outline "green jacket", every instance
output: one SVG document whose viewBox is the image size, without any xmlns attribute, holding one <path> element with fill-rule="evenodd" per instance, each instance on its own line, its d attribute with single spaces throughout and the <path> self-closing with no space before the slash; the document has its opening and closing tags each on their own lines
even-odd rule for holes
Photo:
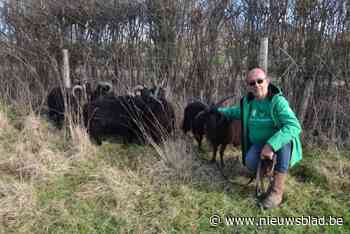
<svg viewBox="0 0 350 234">
<path fill-rule="evenodd" d="M 282 148 L 286 143 L 292 142 L 292 154 L 290 162 L 291 167 L 302 159 L 302 150 L 300 138 L 301 128 L 299 121 L 289 106 L 288 102 L 282 94 L 281 90 L 270 83 L 268 97 L 271 101 L 271 116 L 277 129 L 280 129 L 265 143 L 270 144 L 274 152 L 275 152 Z M 250 101 L 254 99 L 254 96 L 249 92 L 248 95 L 243 97 L 240 102 L 240 106 L 236 106 L 224 108 L 219 108 L 219 111 L 223 113 L 227 117 L 231 119 L 241 119 L 242 123 L 242 161 L 245 166 L 245 157 L 247 152 L 251 145 L 248 136 L 248 127 L 247 125 L 250 112 Z"/>
</svg>

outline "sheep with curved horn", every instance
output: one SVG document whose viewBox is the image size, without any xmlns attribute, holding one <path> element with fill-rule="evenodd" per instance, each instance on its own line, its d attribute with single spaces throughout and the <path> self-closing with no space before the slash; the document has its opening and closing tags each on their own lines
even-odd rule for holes
<svg viewBox="0 0 350 234">
<path fill-rule="evenodd" d="M 55 125 L 59 128 L 61 128 L 63 123 L 65 110 L 66 110 L 65 105 L 65 99 L 61 87 L 54 87 L 47 96 L 48 114 L 49 119 L 53 121 Z M 76 108 L 82 100 L 83 91 L 83 87 L 80 85 L 75 85 L 67 95 L 68 102 L 72 107 L 72 114 L 76 109 Z M 80 94 L 78 94 L 78 91 L 80 91 Z"/>
<path fill-rule="evenodd" d="M 96 91 L 91 92 L 91 85 L 88 81 L 82 85 L 75 85 L 67 95 L 67 97 L 72 108 L 71 110 L 73 114 L 78 114 L 79 110 L 85 103 L 93 101 L 102 96 L 105 96 L 110 94 L 112 90 L 112 86 L 106 82 L 99 82 L 95 90 Z M 61 128 L 64 119 L 65 105 L 63 93 L 61 87 L 54 87 L 49 93 L 47 97 L 48 112 L 48 116 L 51 121 L 53 121 L 55 125 L 59 128 Z"/>
<path fill-rule="evenodd" d="M 147 90 L 147 87 L 143 85 L 136 85 L 132 90 L 132 91 L 131 95 L 134 96 L 141 96 L 144 90 Z"/>
<path fill-rule="evenodd" d="M 111 83 L 109 82 L 103 81 L 99 81 L 94 91 L 89 95 L 87 95 L 91 97 L 89 99 L 88 97 L 88 102 L 91 102 L 98 99 L 98 98 L 106 96 L 113 96 L 113 87 Z"/>
<path fill-rule="evenodd" d="M 168 135 L 174 130 L 175 120 L 175 113 L 170 103 L 166 100 L 162 98 L 155 98 L 148 89 L 142 89 L 141 95 L 127 95 L 115 97 L 104 97 L 88 104 L 84 105 L 84 123 L 87 128 L 89 134 L 94 141 L 100 145 L 104 136 L 122 136 L 124 143 L 131 142 L 135 139 L 145 140 L 149 135 L 156 143 L 161 142 L 164 137 Z"/>
</svg>

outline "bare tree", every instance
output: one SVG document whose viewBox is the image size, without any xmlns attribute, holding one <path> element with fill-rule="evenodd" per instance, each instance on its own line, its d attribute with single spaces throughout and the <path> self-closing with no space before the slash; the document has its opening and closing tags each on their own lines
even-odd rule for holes
<svg viewBox="0 0 350 234">
<path fill-rule="evenodd" d="M 221 96 L 234 93 L 237 101 L 243 91 L 242 80 L 248 69 L 258 65 L 259 40 L 265 36 L 269 38 L 268 61 L 269 75 L 282 87 L 292 106 L 296 110 L 301 121 L 311 135 L 323 135 L 329 138 L 349 139 L 350 118 L 345 114 L 349 109 L 348 91 L 350 87 L 349 73 L 350 61 L 349 30 L 350 26 L 350 1 L 341 0 L 293 1 L 289 0 L 277 1 L 267 0 L 251 1 L 217 0 L 213 1 L 191 0 L 131 0 L 127 1 L 107 0 L 98 1 L 6 0 L 0 7 L 0 91 L 7 101 L 39 109 L 43 106 L 45 96 L 48 89 L 62 80 L 62 49 L 68 49 L 70 56 L 70 75 L 73 83 L 82 80 L 109 80 L 113 82 L 117 93 L 121 94 L 136 84 L 148 84 L 164 82 L 173 92 L 174 96 L 201 97 L 210 102 Z M 17 93 L 18 87 L 26 92 Z"/>
</svg>

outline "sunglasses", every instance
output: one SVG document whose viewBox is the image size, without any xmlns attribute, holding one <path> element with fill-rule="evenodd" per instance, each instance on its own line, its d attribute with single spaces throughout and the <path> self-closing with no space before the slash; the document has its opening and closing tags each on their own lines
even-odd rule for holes
<svg viewBox="0 0 350 234">
<path fill-rule="evenodd" d="M 258 79 L 257 80 L 248 82 L 248 85 L 251 86 L 255 86 L 255 84 L 262 84 L 263 83 L 265 79 L 260 78 Z"/>
</svg>

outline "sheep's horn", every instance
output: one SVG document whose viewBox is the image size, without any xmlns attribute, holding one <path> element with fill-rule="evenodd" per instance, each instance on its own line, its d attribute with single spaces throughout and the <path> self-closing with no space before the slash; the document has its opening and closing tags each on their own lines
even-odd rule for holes
<svg viewBox="0 0 350 234">
<path fill-rule="evenodd" d="M 156 97 L 151 94 L 150 97 L 155 100 L 155 101 L 161 105 L 162 105 L 162 102 Z"/>
<path fill-rule="evenodd" d="M 82 93 L 83 91 L 83 87 L 80 85 L 75 85 L 72 89 L 72 94 L 74 98 L 78 98 L 76 96 L 76 92 L 75 94 L 76 90 L 80 89 Z"/>
<path fill-rule="evenodd" d="M 216 108 L 220 106 L 226 101 L 229 99 L 233 98 L 235 96 L 233 95 L 225 97 L 224 98 L 220 100 L 215 104 L 214 103 L 213 107 Z"/>
<path fill-rule="evenodd" d="M 158 85 L 155 91 L 154 96 L 156 99 L 158 96 L 158 95 L 160 88 Z"/>
<path fill-rule="evenodd" d="M 140 90 L 140 92 L 145 89 L 145 86 L 141 85 L 137 85 L 131 90 L 133 91 L 133 95 L 137 95 L 137 91 L 138 93 Z"/>
<path fill-rule="evenodd" d="M 100 81 L 99 83 L 98 81 L 98 86 L 101 86 L 108 87 L 107 93 L 110 93 L 112 90 L 112 84 L 109 82 L 104 81 Z"/>
<path fill-rule="evenodd" d="M 137 85 L 131 90 L 136 91 L 141 90 L 145 88 L 143 85 Z"/>
<path fill-rule="evenodd" d="M 199 112 L 195 115 L 194 119 L 198 119 L 199 117 L 203 115 L 207 115 L 209 113 L 208 110 L 208 109 L 204 110 L 203 110 Z"/>
<path fill-rule="evenodd" d="M 160 85 L 160 87 L 164 88 L 166 80 L 167 79 L 163 79 Z"/>
</svg>

